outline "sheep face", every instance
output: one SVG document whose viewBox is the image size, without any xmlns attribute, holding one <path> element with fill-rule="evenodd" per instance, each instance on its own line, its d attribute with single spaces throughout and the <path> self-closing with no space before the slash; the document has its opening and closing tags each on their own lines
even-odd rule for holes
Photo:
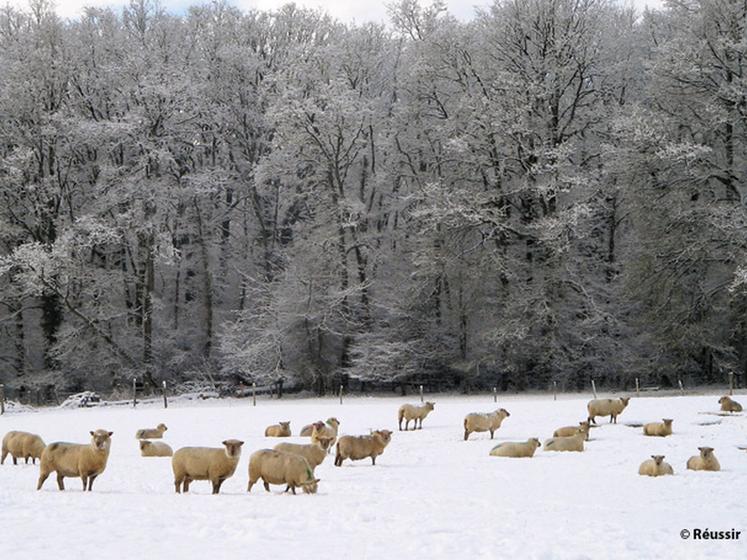
<svg viewBox="0 0 747 560">
<path fill-rule="evenodd" d="M 538 448 L 541 446 L 541 443 L 539 439 L 537 438 L 530 438 L 529 442 L 534 445 Z"/>
<path fill-rule="evenodd" d="M 673 419 L 662 419 L 665 426 L 670 427 L 673 421 Z"/>
<path fill-rule="evenodd" d="M 161 431 L 165 431 L 168 429 L 166 425 L 162 423 L 159 423 L 157 427 L 158 430 Z"/>
<path fill-rule="evenodd" d="M 714 449 L 715 448 L 705 447 L 700 447 L 697 449 L 699 449 L 701 457 L 705 459 L 711 457 L 713 453 Z"/>
<path fill-rule="evenodd" d="M 301 485 L 303 492 L 307 494 L 313 494 L 317 493 L 318 488 L 318 484 L 321 480 L 314 478 L 307 481 Z"/>
<path fill-rule="evenodd" d="M 282 427 L 286 430 L 290 430 L 290 421 L 285 421 L 287 422 L 281 422 L 279 423 L 281 427 Z"/>
<path fill-rule="evenodd" d="M 325 450 L 329 449 L 329 447 L 332 442 L 335 438 L 333 437 L 319 437 L 319 435 L 316 439 L 320 446 Z"/>
<path fill-rule="evenodd" d="M 651 456 L 657 466 L 660 466 L 663 461 L 665 457 L 666 456 L 660 455 L 653 455 Z"/>
<path fill-rule="evenodd" d="M 241 451 L 241 446 L 245 442 L 234 439 L 230 439 L 222 442 L 225 447 L 225 452 L 227 456 L 232 459 L 240 457 Z"/>
<path fill-rule="evenodd" d="M 340 425 L 340 421 L 335 417 L 331 417 L 327 419 L 326 424 L 334 428 L 336 428 Z M 323 428 L 323 423 L 322 426 Z"/>
<path fill-rule="evenodd" d="M 630 400 L 630 397 L 621 397 L 620 399 L 623 405 L 623 406 L 627 406 Z"/>
<path fill-rule="evenodd" d="M 426 410 L 430 411 L 434 410 L 435 402 L 427 401 L 426 400 L 425 405 Z"/>
<path fill-rule="evenodd" d="M 110 445 L 110 439 L 113 433 L 105 430 L 99 429 L 95 431 L 90 431 L 91 437 L 92 435 L 91 444 L 94 449 L 98 451 L 105 451 L 109 449 Z"/>
<path fill-rule="evenodd" d="M 374 437 L 380 439 L 383 443 L 387 444 L 390 442 L 391 438 L 392 432 L 388 430 L 378 430 L 373 432 Z"/>
<path fill-rule="evenodd" d="M 140 445 L 140 449 L 141 451 L 145 449 L 150 446 L 151 446 L 151 442 L 147 440 L 140 440 L 139 445 Z"/>
</svg>

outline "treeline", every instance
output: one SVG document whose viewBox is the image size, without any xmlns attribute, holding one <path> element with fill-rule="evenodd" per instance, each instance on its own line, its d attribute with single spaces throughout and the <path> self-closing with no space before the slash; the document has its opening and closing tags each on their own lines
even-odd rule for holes
<svg viewBox="0 0 747 560">
<path fill-rule="evenodd" d="M 0 13 L 0 379 L 10 387 L 116 388 L 138 375 L 150 386 L 164 379 L 270 383 L 276 379 L 321 392 L 353 380 L 375 385 L 422 383 L 444 388 L 496 385 L 504 389 L 586 386 L 591 376 L 601 385 L 627 386 L 635 376 L 651 384 L 722 382 L 726 371 L 747 372 L 747 208 L 745 201 L 747 98 L 746 4 L 740 0 L 670 0 L 662 11 L 640 13 L 606 0 L 499 0 L 466 24 L 449 16 L 440 0 L 425 8 L 413 0 L 401 0 L 390 8 L 390 26 L 351 25 L 290 4 L 274 12 L 242 12 L 220 1 L 190 8 L 185 16 L 170 15 L 147 0 L 133 0 L 123 11 L 89 8 L 79 20 L 59 20 L 46 0 L 35 0 L 28 12 L 6 7 Z"/>
</svg>

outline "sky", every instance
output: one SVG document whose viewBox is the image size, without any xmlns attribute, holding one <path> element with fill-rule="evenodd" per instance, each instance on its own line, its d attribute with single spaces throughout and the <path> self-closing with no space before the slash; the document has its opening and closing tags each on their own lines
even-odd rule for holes
<svg viewBox="0 0 747 560">
<path fill-rule="evenodd" d="M 363 22 L 369 21 L 386 22 L 385 0 L 294 0 L 297 5 L 312 8 L 321 8 L 340 20 Z M 83 6 L 107 6 L 118 8 L 127 4 L 128 0 L 55 0 L 57 13 L 64 18 L 80 16 Z M 489 6 L 493 0 L 447 0 L 449 12 L 458 18 L 465 21 L 471 19 L 475 6 Z M 245 10 L 253 8 L 268 10 L 280 7 L 289 0 L 229 0 L 229 3 Z M 161 6 L 174 13 L 184 13 L 189 5 L 209 3 L 209 0 L 160 0 Z M 664 0 L 621 0 L 627 3 L 631 3 L 641 10 L 645 7 L 659 8 Z M 7 4 L 18 6 L 27 5 L 28 0 L 0 0 L 0 5 Z"/>
</svg>

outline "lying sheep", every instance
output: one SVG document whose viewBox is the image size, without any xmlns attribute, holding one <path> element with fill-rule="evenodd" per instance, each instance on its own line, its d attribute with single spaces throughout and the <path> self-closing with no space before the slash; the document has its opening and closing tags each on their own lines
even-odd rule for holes
<svg viewBox="0 0 747 560">
<path fill-rule="evenodd" d="M 567 437 L 576 435 L 580 430 L 586 434 L 585 440 L 589 442 L 589 437 L 590 425 L 588 420 L 586 421 L 579 422 L 579 426 L 566 426 L 558 429 L 553 433 L 553 437 Z"/>
<path fill-rule="evenodd" d="M 83 484 L 83 490 L 91 491 L 94 480 L 105 470 L 110 450 L 112 432 L 100 429 L 90 432 L 92 437 L 90 444 L 77 444 L 56 442 L 46 446 L 41 456 L 40 467 L 40 473 L 36 490 L 41 490 L 43 484 L 51 473 L 56 471 L 59 490 L 64 490 L 64 477 L 80 477 Z"/>
<path fill-rule="evenodd" d="M 507 410 L 502 408 L 489 413 L 470 413 L 464 419 L 464 440 L 466 441 L 471 433 L 476 432 L 482 432 L 489 431 L 491 440 L 493 439 L 494 433 L 501 425 L 503 420 L 511 415 Z"/>
<path fill-rule="evenodd" d="M 265 437 L 287 437 L 291 436 L 290 420 L 286 422 L 280 422 L 279 424 L 268 426 L 265 431 Z"/>
<path fill-rule="evenodd" d="M 398 412 L 399 430 L 402 431 L 402 420 L 405 419 L 405 432 L 408 428 L 408 425 L 411 420 L 414 420 L 414 425 L 413 430 L 418 429 L 418 421 L 419 423 L 419 428 L 422 429 L 422 420 L 434 409 L 435 403 L 428 401 L 421 405 L 405 404 L 400 407 Z"/>
<path fill-rule="evenodd" d="M 44 442 L 40 436 L 28 432 L 18 431 L 10 431 L 4 437 L 2 441 L 2 453 L 0 459 L 0 465 L 4 464 L 7 455 L 11 454 L 14 465 L 17 465 L 17 459 L 24 459 L 27 465 L 29 458 L 33 459 L 31 463 L 35 464 L 36 459 L 40 459 L 45 446 Z"/>
<path fill-rule="evenodd" d="M 314 477 L 313 469 L 305 458 L 301 455 L 274 450 L 265 449 L 256 452 L 251 455 L 249 463 L 249 479 L 247 492 L 251 491 L 252 486 L 261 478 L 266 491 L 270 491 L 269 484 L 286 484 L 286 492 L 290 489 L 292 493 L 296 494 L 295 488 L 300 487 L 306 494 L 313 494 L 317 492 L 319 480 Z"/>
<path fill-rule="evenodd" d="M 644 435 L 649 436 L 655 436 L 664 437 L 668 436 L 672 434 L 672 419 L 663 419 L 663 423 L 656 422 L 648 423 L 643 426 L 643 431 Z"/>
<path fill-rule="evenodd" d="M 305 445 L 301 444 L 283 443 L 277 444 L 274 448 L 274 450 L 290 453 L 294 453 L 302 456 L 306 459 L 313 470 L 324 461 L 329 449 L 333 442 L 333 438 L 325 436 L 319 436 L 315 427 L 315 432 L 312 437 L 312 443 Z"/>
<path fill-rule="evenodd" d="M 166 425 L 160 422 L 155 429 L 141 429 L 136 431 L 136 439 L 162 439 L 164 432 L 168 429 Z"/>
<path fill-rule="evenodd" d="M 490 451 L 490 456 L 505 457 L 522 458 L 527 457 L 532 458 L 537 448 L 541 446 L 540 441 L 536 438 L 531 438 L 524 442 L 507 442 L 499 444 Z"/>
<path fill-rule="evenodd" d="M 340 421 L 334 417 L 330 417 L 324 422 L 320 421 L 304 426 L 299 435 L 302 437 L 307 437 L 312 436 L 314 426 L 317 426 L 320 435 L 331 436 L 337 437 L 340 424 Z"/>
<path fill-rule="evenodd" d="M 375 465 L 376 457 L 382 454 L 391 439 L 392 432 L 388 430 L 377 430 L 366 436 L 342 436 L 337 443 L 337 452 L 334 465 L 340 467 L 344 459 L 359 460 L 369 457 L 372 459 L 372 464 Z"/>
<path fill-rule="evenodd" d="M 741 404 L 733 400 L 728 396 L 724 395 L 718 401 L 721 406 L 721 411 L 730 412 L 742 412 L 743 408 Z"/>
<path fill-rule="evenodd" d="M 240 459 L 241 447 L 244 442 L 234 439 L 229 439 L 222 442 L 225 448 L 191 447 L 185 447 L 178 450 L 173 454 L 172 463 L 176 493 L 181 493 L 180 485 L 184 492 L 188 492 L 190 483 L 194 480 L 210 480 L 212 484 L 212 494 L 218 494 L 222 483 L 233 475 Z"/>
<path fill-rule="evenodd" d="M 639 475 L 650 476 L 654 477 L 674 474 L 671 465 L 663 461 L 665 456 L 661 455 L 652 455 L 651 458 L 642 463 L 639 468 Z"/>
<path fill-rule="evenodd" d="M 580 452 L 584 451 L 584 442 L 586 435 L 583 431 L 578 431 L 576 435 L 565 437 L 555 437 L 550 439 L 545 442 L 544 447 L 545 451 L 567 451 Z"/>
<path fill-rule="evenodd" d="M 692 456 L 687 462 L 687 469 L 698 471 L 702 470 L 705 471 L 720 471 L 720 465 L 717 459 L 713 453 L 714 449 L 709 447 L 699 447 L 700 455 Z"/>
<path fill-rule="evenodd" d="M 628 404 L 630 399 L 629 397 L 622 397 L 618 399 L 593 399 L 587 404 L 588 416 L 588 422 L 596 424 L 595 417 L 598 416 L 610 416 L 610 423 L 617 423 L 617 416 L 621 414 Z"/>
<path fill-rule="evenodd" d="M 147 440 L 142 440 L 138 443 L 140 444 L 141 456 L 146 457 L 168 457 L 173 456 L 173 450 L 169 445 L 163 442 L 155 442 Z"/>
</svg>

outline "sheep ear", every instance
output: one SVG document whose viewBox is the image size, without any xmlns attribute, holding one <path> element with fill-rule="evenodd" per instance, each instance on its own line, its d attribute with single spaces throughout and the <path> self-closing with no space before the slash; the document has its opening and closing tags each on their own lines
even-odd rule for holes
<svg viewBox="0 0 747 560">
<path fill-rule="evenodd" d="M 222 445 L 227 446 L 228 444 L 228 440 L 224 440 L 223 442 L 222 440 Z"/>
<path fill-rule="evenodd" d="M 317 478 L 315 479 L 314 480 L 315 483 L 318 483 L 322 480 Z"/>
<path fill-rule="evenodd" d="M 238 441 L 236 445 L 241 446 L 244 444 L 244 441 Z"/>
<path fill-rule="evenodd" d="M 94 436 L 94 431 L 90 431 L 90 435 L 93 436 Z"/>
<path fill-rule="evenodd" d="M 109 432 L 108 433 L 109 437 L 113 436 L 113 432 L 111 431 Z"/>
</svg>

